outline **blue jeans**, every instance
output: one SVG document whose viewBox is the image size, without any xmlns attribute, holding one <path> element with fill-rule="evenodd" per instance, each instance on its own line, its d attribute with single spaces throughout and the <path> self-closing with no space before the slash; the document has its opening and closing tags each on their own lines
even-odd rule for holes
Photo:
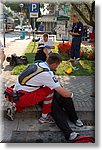
<svg viewBox="0 0 102 150">
<path fill-rule="evenodd" d="M 72 40 L 71 53 L 71 58 L 72 58 L 76 57 L 74 58 L 80 58 L 80 46 L 82 41 L 82 37 L 74 37 Z"/>
</svg>

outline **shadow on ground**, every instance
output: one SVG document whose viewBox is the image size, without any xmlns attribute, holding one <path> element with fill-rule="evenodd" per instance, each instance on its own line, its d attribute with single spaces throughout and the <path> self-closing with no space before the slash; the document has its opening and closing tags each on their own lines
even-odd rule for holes
<svg viewBox="0 0 102 150">
<path fill-rule="evenodd" d="M 4 71 L 12 71 L 14 67 L 15 66 L 7 65 L 6 65 L 4 69 Z"/>
</svg>

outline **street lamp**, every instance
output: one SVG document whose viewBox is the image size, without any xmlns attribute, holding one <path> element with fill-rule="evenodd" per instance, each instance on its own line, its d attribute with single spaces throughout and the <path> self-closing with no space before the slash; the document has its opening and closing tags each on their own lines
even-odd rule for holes
<svg viewBox="0 0 102 150">
<path fill-rule="evenodd" d="M 21 10 L 22 13 L 22 9 L 24 5 L 22 2 L 19 6 L 20 6 Z"/>
<path fill-rule="evenodd" d="M 24 4 L 22 3 L 19 5 L 21 9 L 21 15 L 20 13 L 21 21 L 21 26 L 22 28 L 22 23 L 23 19 L 22 18 L 23 8 Z"/>
</svg>

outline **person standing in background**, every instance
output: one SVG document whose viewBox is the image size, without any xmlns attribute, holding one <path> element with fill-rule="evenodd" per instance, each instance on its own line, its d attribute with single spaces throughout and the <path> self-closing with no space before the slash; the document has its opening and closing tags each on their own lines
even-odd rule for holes
<svg viewBox="0 0 102 150">
<path fill-rule="evenodd" d="M 42 22 L 41 23 L 39 26 L 38 30 L 40 31 L 44 31 L 44 26 Z"/>
<path fill-rule="evenodd" d="M 71 30 L 68 30 L 68 32 L 71 36 L 72 34 L 72 41 L 71 52 L 71 56 L 70 60 L 78 60 L 76 61 L 80 60 L 80 46 L 82 41 L 83 31 L 83 26 L 82 21 L 81 23 L 78 19 L 78 16 L 77 15 L 73 15 L 72 18 L 71 17 L 73 23 L 72 28 Z"/>
</svg>

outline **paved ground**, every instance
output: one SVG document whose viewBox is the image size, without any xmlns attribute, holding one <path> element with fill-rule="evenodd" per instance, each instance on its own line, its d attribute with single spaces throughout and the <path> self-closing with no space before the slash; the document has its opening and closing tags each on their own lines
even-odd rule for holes
<svg viewBox="0 0 102 150">
<path fill-rule="evenodd" d="M 9 32 L 5 33 L 5 43 L 7 47 L 10 43 L 11 42 L 15 41 L 16 40 L 20 39 L 20 32 L 16 31 L 12 31 L 14 32 Z M 3 38 L 3 33 L 0 33 L 0 40 L 2 41 L 2 45 L 4 41 Z M 27 36 L 26 37 L 27 39 Z"/>
<path fill-rule="evenodd" d="M 32 39 L 28 39 L 20 40 L 20 38 L 16 36 L 16 40 L 15 40 L 8 42 L 8 43 L 4 50 L 5 52 L 6 57 L 10 55 L 15 53 L 18 57 L 19 56 L 23 54 L 24 53 L 24 49 L 25 50 L 29 43 Z M 8 80 L 9 83 L 12 79 L 12 77 L 10 71 L 11 71 L 13 67 L 9 66 L 9 62 L 5 61 L 4 64 L 5 68 L 2 74 L 1 75 L 1 79 L 2 77 L 5 78 L 6 82 Z M 5 80 L 4 82 L 6 83 Z M 3 79 L 2 80 L 3 82 Z"/>
<path fill-rule="evenodd" d="M 0 114 L 2 119 L 1 122 L 1 129 L 3 130 L 2 135 L 0 140 L 3 142 L 32 142 L 43 143 L 47 142 L 48 143 L 53 142 L 57 142 L 61 143 L 62 142 L 66 142 L 63 135 L 60 131 L 58 127 L 55 125 L 44 124 L 40 124 L 38 121 L 39 115 L 40 117 L 40 111 L 38 114 L 34 107 L 30 107 L 25 109 L 23 113 L 17 113 L 15 117 L 15 120 L 11 122 L 5 116 L 5 115 Z M 94 90 L 94 76 L 63 76 L 65 77 L 59 76 L 58 78 L 61 83 L 65 88 L 69 89 L 74 92 L 74 96 L 73 100 L 75 105 L 75 108 L 77 112 L 79 117 L 84 121 L 85 120 L 89 121 L 94 122 L 94 98 L 90 97 L 90 95 Z M 8 104 L 7 103 L 4 98 L 3 92 L 5 87 L 5 83 L 8 87 L 9 86 L 13 84 L 17 81 L 17 76 L 13 75 L 10 74 L 10 69 L 7 63 L 8 62 L 4 62 L 5 68 L 3 72 L 2 72 L 0 80 L 2 80 L 3 85 L 0 90 L 1 96 L 1 104 L 0 104 L 4 110 Z M 5 48 L 6 55 L 10 52 L 15 52 L 18 54 L 16 55 L 21 55 L 24 51 L 24 50 L 27 46 L 29 44 L 30 40 L 16 40 L 16 41 L 9 43 L 8 47 Z M 94 136 L 94 123 L 88 124 L 81 128 L 76 127 L 71 123 L 69 121 L 69 124 L 72 128 L 74 130 L 81 133 L 83 135 L 89 135 Z"/>
</svg>

